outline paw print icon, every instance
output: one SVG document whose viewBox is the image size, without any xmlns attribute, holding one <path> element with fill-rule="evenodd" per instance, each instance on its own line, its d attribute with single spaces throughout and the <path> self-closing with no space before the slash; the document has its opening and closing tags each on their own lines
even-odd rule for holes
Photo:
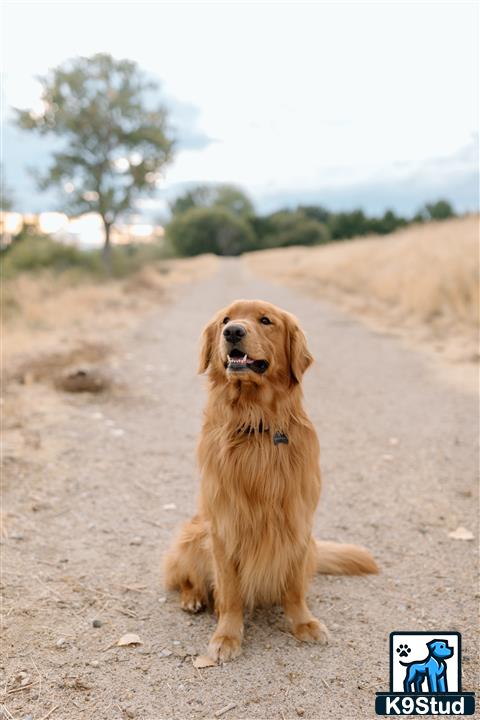
<svg viewBox="0 0 480 720">
<path fill-rule="evenodd" d="M 411 651 L 411 648 L 406 644 L 400 644 L 396 651 L 398 653 L 399 657 L 408 657 Z"/>
</svg>

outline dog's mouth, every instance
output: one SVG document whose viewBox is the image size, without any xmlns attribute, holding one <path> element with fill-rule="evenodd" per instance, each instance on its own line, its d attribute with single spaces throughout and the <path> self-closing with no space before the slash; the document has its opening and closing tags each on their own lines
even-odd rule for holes
<svg viewBox="0 0 480 720">
<path fill-rule="evenodd" d="M 252 371 L 261 374 L 265 372 L 270 364 L 265 359 L 258 360 L 252 359 L 245 353 L 238 349 L 234 348 L 227 355 L 227 359 L 224 365 L 227 370 L 235 372 L 244 371 Z"/>
</svg>

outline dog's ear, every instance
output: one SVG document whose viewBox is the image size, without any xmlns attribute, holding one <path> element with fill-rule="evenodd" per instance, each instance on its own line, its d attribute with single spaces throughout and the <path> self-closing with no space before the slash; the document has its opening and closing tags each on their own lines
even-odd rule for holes
<svg viewBox="0 0 480 720">
<path fill-rule="evenodd" d="M 212 355 L 215 333 L 215 322 L 212 321 L 206 325 L 202 333 L 200 343 L 200 355 L 198 373 L 201 374 L 206 371 L 210 363 Z"/>
<path fill-rule="evenodd" d="M 288 336 L 289 340 L 287 348 L 287 352 L 289 359 L 290 373 L 292 382 L 296 384 L 300 383 L 304 373 L 308 368 L 313 363 L 314 359 L 307 346 L 307 341 L 305 335 L 301 329 L 295 317 L 290 315 L 288 319 Z"/>
</svg>

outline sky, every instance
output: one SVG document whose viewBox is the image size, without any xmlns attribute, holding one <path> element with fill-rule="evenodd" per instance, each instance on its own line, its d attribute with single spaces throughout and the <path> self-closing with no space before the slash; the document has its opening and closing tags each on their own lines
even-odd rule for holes
<svg viewBox="0 0 480 720">
<path fill-rule="evenodd" d="M 168 199 L 193 183 L 232 182 L 246 189 L 260 213 L 299 203 L 322 204 L 337 210 L 361 206 L 373 214 L 389 208 L 412 215 L 424 202 L 447 196 L 459 211 L 475 210 L 478 203 L 478 5 L 474 3 L 315 2 L 303 3 L 254 2 L 188 3 L 97 2 L 27 3 L 18 0 L 4 4 L 2 21 L 3 115 L 3 162 L 6 178 L 19 211 L 57 210 L 56 196 L 39 194 L 26 167 L 46 168 L 52 144 L 11 127 L 11 106 L 29 108 L 38 104 L 40 87 L 35 78 L 68 58 L 102 52 L 132 59 L 159 82 L 179 138 L 177 154 L 156 197 L 140 202 L 138 210 L 145 215 L 162 213 Z"/>
</svg>

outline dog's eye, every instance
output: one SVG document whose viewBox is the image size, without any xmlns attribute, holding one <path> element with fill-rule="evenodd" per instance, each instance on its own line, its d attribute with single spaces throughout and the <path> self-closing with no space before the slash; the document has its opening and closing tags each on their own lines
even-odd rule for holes
<svg viewBox="0 0 480 720">
<path fill-rule="evenodd" d="M 230 320 L 230 319 L 228 316 L 224 318 L 222 322 L 224 323 L 222 324 L 227 324 Z"/>
<path fill-rule="evenodd" d="M 260 318 L 260 322 L 265 325 L 267 325 L 272 324 L 269 318 L 265 316 L 263 316 Z"/>
</svg>

